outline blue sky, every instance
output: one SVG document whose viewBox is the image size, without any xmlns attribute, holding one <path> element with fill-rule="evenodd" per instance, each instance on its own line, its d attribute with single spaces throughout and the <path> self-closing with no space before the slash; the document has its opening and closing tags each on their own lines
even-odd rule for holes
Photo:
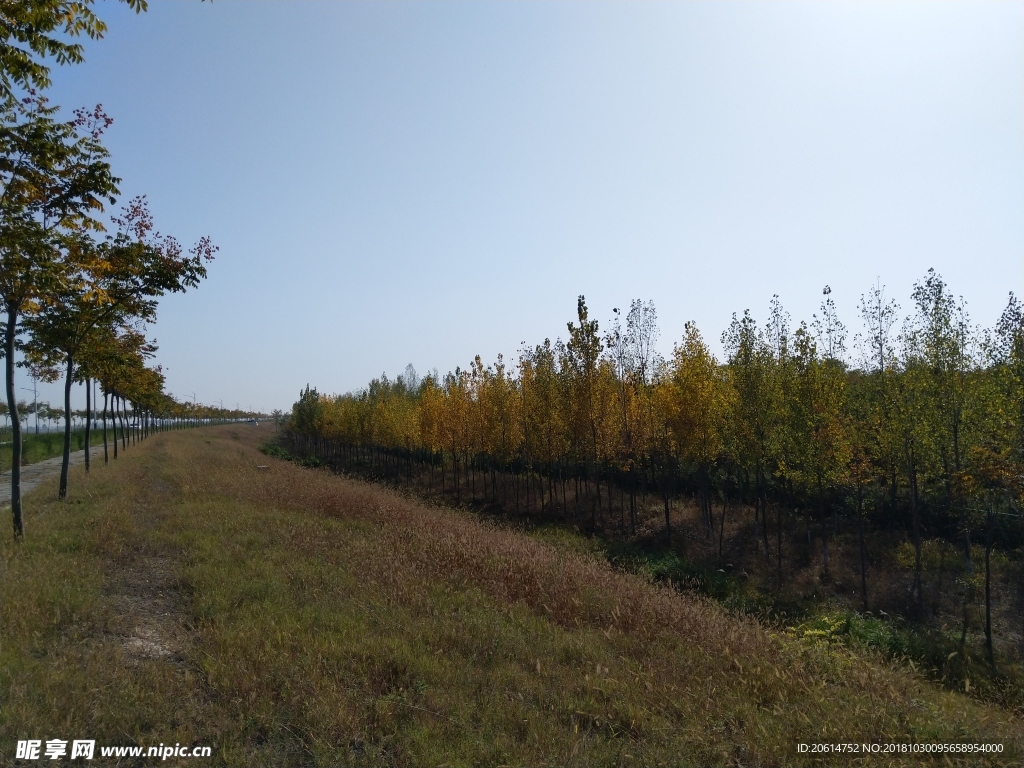
<svg viewBox="0 0 1024 768">
<path fill-rule="evenodd" d="M 828 283 L 845 321 L 856 331 L 856 303 L 878 278 L 908 311 L 912 284 L 935 266 L 982 325 L 994 324 L 1010 290 L 1024 290 L 1024 11 L 1022 3 L 304 2 L 153 1 L 140 17 L 110 1 L 97 7 L 111 29 L 104 40 L 88 44 L 86 64 L 55 69 L 51 98 L 68 109 L 101 102 L 116 121 L 106 138 L 125 199 L 145 192 L 161 229 L 187 243 L 209 233 L 221 249 L 201 289 L 165 300 L 154 328 L 170 392 L 259 409 L 288 408 L 307 381 L 326 392 L 356 389 L 383 371 L 449 369 L 562 334 L 581 292 L 602 325 L 633 298 L 655 300 L 666 354 L 692 319 L 715 347 L 732 314 L 748 308 L 762 320 L 775 292 L 796 321 L 811 318 Z"/>
</svg>

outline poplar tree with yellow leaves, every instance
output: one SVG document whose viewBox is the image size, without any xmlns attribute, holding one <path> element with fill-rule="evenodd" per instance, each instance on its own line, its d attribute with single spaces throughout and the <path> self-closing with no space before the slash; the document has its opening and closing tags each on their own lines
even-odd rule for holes
<svg viewBox="0 0 1024 768">
<path fill-rule="evenodd" d="M 822 554 L 822 573 L 827 580 L 830 576 L 829 537 L 838 531 L 838 522 L 834 519 L 830 530 L 826 519 L 829 508 L 838 510 L 837 493 L 845 486 L 850 458 L 850 451 L 845 413 L 845 371 L 842 363 L 833 357 L 823 359 L 819 356 L 817 341 L 804 324 L 794 334 L 795 392 L 791 402 L 792 454 L 789 475 L 803 495 L 816 510 Z"/>
<path fill-rule="evenodd" d="M 584 295 L 579 295 L 577 305 L 578 324 L 567 323 L 569 338 L 566 344 L 562 364 L 568 380 L 569 402 L 569 429 L 578 465 L 582 465 L 585 481 L 589 483 L 596 475 L 600 449 L 598 387 L 598 365 L 603 347 L 599 332 L 599 322 L 590 318 Z M 600 482 L 596 482 L 596 498 L 592 505 L 592 527 L 596 528 L 597 507 L 601 504 Z"/>
<path fill-rule="evenodd" d="M 768 508 L 771 498 L 771 482 L 775 476 L 782 434 L 781 411 L 783 402 L 782 379 L 771 349 L 748 310 L 741 318 L 734 314 L 729 328 L 723 333 L 722 342 L 728 354 L 727 364 L 730 380 L 736 393 L 730 418 L 734 444 L 735 460 L 745 480 L 744 486 L 751 489 L 755 518 L 766 557 L 770 557 Z M 782 536 L 783 532 L 783 504 L 775 502 L 775 512 L 777 576 L 780 586 L 783 578 Z"/>
<path fill-rule="evenodd" d="M 664 406 L 667 410 L 667 422 L 682 461 L 691 467 L 697 478 L 698 500 L 702 518 L 712 537 L 715 529 L 712 506 L 714 470 L 724 465 L 728 422 L 732 410 L 734 394 L 726 372 L 710 352 L 695 324 L 687 322 L 683 342 L 675 345 L 665 386 L 666 396 Z M 726 504 L 723 496 L 719 537 L 723 536 Z"/>
<path fill-rule="evenodd" d="M 502 503 L 508 504 L 508 487 L 504 479 L 511 464 L 519 454 L 523 439 L 521 415 L 521 401 L 516 389 L 516 381 L 509 375 L 503 356 L 499 355 L 494 367 L 484 371 L 484 379 L 480 394 L 480 406 L 483 414 L 484 444 L 486 454 L 493 460 L 490 464 L 492 500 L 498 502 L 497 479 L 497 469 L 502 469 Z"/>
<path fill-rule="evenodd" d="M 467 368 L 412 388 L 380 378 L 364 392 L 329 399 L 307 389 L 293 411 L 292 430 L 329 457 L 337 452 L 331 440 L 368 446 L 373 477 L 404 455 L 402 482 L 418 483 L 410 457 L 426 456 L 427 491 L 432 493 L 436 463 L 442 466 L 441 490 L 459 503 L 479 504 L 477 473 L 483 478 L 483 505 L 512 511 L 561 516 L 578 524 L 588 505 L 591 531 L 611 540 L 617 511 L 620 535 L 635 533 L 634 544 L 682 550 L 689 496 L 706 541 L 687 542 L 687 555 L 718 571 L 737 559 L 774 581 L 785 600 L 787 556 L 796 590 L 808 582 L 839 589 L 838 570 L 856 562 L 861 610 L 868 611 L 869 548 L 907 536 L 912 544 L 910 602 L 924 621 L 925 540 L 943 537 L 964 549 L 959 598 L 962 637 L 980 626 L 973 609 L 984 585 L 984 628 L 988 658 L 994 667 L 999 648 L 993 642 L 993 552 L 1010 545 L 1015 535 L 1005 522 L 1021 504 L 1024 449 L 1024 311 L 1014 297 L 984 344 L 939 276 L 931 272 L 913 288 L 914 311 L 894 335 L 899 309 L 878 284 L 861 299 L 861 358 L 853 368 L 845 352 L 846 331 L 827 286 L 813 320 L 793 326 L 777 295 L 771 299 L 767 321 L 760 327 L 748 311 L 735 316 L 721 339 L 727 358 L 719 362 L 692 322 L 666 362 L 652 351 L 657 328 L 653 304 L 634 301 L 625 320 L 617 309 L 604 337 L 581 295 L 566 339 L 521 346 L 517 366 L 487 365 L 477 356 Z M 648 537 L 662 510 L 637 501 L 637 485 L 657 491 L 664 514 L 664 536 Z M 970 546 L 984 541 L 984 572 L 974 571 Z M 934 605 L 944 597 L 940 561 Z M 878 586 L 875 601 L 899 599 Z M 676 524 L 672 507 L 682 499 L 684 506 Z M 901 543 L 895 561 L 906 563 Z M 956 593 L 944 600 L 956 610 Z"/>
</svg>

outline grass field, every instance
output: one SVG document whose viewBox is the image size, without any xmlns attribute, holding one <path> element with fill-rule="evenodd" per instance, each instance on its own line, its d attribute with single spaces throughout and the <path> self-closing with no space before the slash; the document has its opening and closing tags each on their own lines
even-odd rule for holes
<svg viewBox="0 0 1024 768">
<path fill-rule="evenodd" d="M 225 426 L 158 435 L 127 451 L 112 466 L 73 469 L 68 503 L 53 502 L 46 486 L 28 496 L 25 544 L 3 539 L 0 763 L 11 763 L 16 739 L 91 738 L 101 745 L 208 744 L 214 755 L 204 766 L 625 766 L 800 765 L 797 742 L 1000 743 L 1005 751 L 994 759 L 951 757 L 934 763 L 1019 765 L 1022 723 L 1004 710 L 941 690 L 911 672 L 847 650 L 770 631 L 711 603 L 614 569 L 572 536 L 542 541 L 366 484 L 262 455 L 257 449 L 271 434 L 267 427 Z M 919 765 L 922 759 L 900 753 L 861 761 L 842 754 L 813 765 Z"/>
<path fill-rule="evenodd" d="M 27 430 L 23 435 L 23 464 L 31 464 L 62 455 L 64 432 L 41 433 L 37 435 Z M 11 434 L 7 432 L 0 436 L 0 472 L 6 472 L 11 470 L 12 462 L 12 455 Z M 72 432 L 71 451 L 77 451 L 84 448 L 85 434 L 84 429 Z M 97 434 L 100 439 L 98 448 L 102 456 L 102 433 L 97 431 L 92 433 L 91 442 L 95 452 L 97 443 Z"/>
</svg>

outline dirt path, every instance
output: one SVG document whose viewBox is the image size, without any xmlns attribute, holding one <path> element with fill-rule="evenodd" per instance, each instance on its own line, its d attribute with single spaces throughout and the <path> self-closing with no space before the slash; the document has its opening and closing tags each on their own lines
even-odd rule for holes
<svg viewBox="0 0 1024 768">
<path fill-rule="evenodd" d="M 180 668 L 187 665 L 186 656 L 192 640 L 187 618 L 187 599 L 182 590 L 178 572 L 180 553 L 153 541 L 153 535 L 160 529 L 162 520 L 167 514 L 161 503 L 171 491 L 158 481 L 149 484 L 134 500 L 133 516 L 139 538 L 132 557 L 120 566 L 112 576 L 107 592 L 113 600 L 116 611 L 124 619 L 119 639 L 130 664 L 157 659 L 172 663 Z"/>
<path fill-rule="evenodd" d="M 188 640 L 185 624 L 184 606 L 172 558 L 140 552 L 114 576 L 108 592 L 113 599 L 117 613 L 126 619 L 118 640 L 132 663 L 147 659 L 163 659 L 174 662 L 182 662 L 182 651 Z M 22 467 L 22 493 L 27 494 L 41 484 L 53 481 L 55 487 L 60 474 L 62 458 L 58 456 Z M 0 474 L 0 509 L 10 507 L 11 475 L 10 471 Z M 144 529 L 152 529 L 154 525 L 148 503 L 139 504 L 139 521 Z M 70 453 L 70 467 L 84 463 L 84 449 Z"/>
<path fill-rule="evenodd" d="M 42 483 L 52 478 L 59 478 L 63 458 L 59 456 L 36 463 L 21 466 L 21 485 L 22 495 L 26 494 Z M 11 485 L 11 471 L 0 473 L 0 508 L 10 507 Z M 74 467 L 84 462 L 84 449 L 70 453 L 70 466 Z"/>
<path fill-rule="evenodd" d="M 132 664 L 147 659 L 161 659 L 180 664 L 184 662 L 183 651 L 190 641 L 185 624 L 185 605 L 171 557 L 140 555 L 120 571 L 109 588 L 117 611 L 126 621 L 119 641 Z"/>
</svg>

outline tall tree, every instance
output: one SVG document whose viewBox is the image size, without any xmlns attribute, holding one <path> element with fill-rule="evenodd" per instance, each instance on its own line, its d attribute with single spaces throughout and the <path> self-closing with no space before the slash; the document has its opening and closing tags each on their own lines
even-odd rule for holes
<svg viewBox="0 0 1024 768">
<path fill-rule="evenodd" d="M 27 355 L 43 370 L 54 371 L 63 365 L 65 382 L 65 412 L 70 415 L 71 388 L 76 375 L 75 361 L 94 330 L 105 325 L 117 327 L 130 323 L 146 323 L 155 320 L 158 298 L 167 293 L 182 292 L 197 285 L 206 275 L 206 264 L 212 260 L 217 248 L 205 237 L 186 254 L 175 239 L 157 234 L 145 198 L 136 197 L 114 221 L 118 228 L 116 235 L 98 244 L 89 236 L 70 238 L 63 285 L 41 298 L 38 310 L 26 320 L 25 326 L 32 337 L 26 348 Z M 59 499 L 66 498 L 71 440 L 71 419 L 66 417 Z"/>
<path fill-rule="evenodd" d="M 731 419 L 737 462 L 747 478 L 746 486 L 752 488 L 755 512 L 766 557 L 770 557 L 768 510 L 771 480 L 777 465 L 782 428 L 781 419 L 782 398 L 781 381 L 772 349 L 749 312 L 745 311 L 741 319 L 734 314 L 730 327 L 722 334 L 722 342 L 727 352 L 729 377 L 736 392 Z M 779 584 L 782 580 L 782 505 L 776 503 L 776 554 Z"/>
<path fill-rule="evenodd" d="M 962 486 L 964 464 L 976 434 L 969 404 L 973 400 L 971 390 L 978 378 L 973 375 L 978 354 L 977 337 L 969 319 L 964 301 L 953 296 L 939 274 L 930 268 L 924 279 L 915 284 L 912 296 L 916 309 L 905 323 L 903 335 L 908 368 L 908 382 L 916 385 L 907 389 L 920 399 L 919 446 L 927 446 L 929 463 L 925 467 L 934 482 L 933 502 L 936 507 L 958 523 L 963 537 L 964 557 L 968 573 L 974 573 L 971 553 L 972 521 Z"/>
<path fill-rule="evenodd" d="M 83 46 L 70 39 L 84 35 L 95 40 L 102 37 L 108 27 L 92 11 L 93 0 L 16 0 L 0 3 L 0 99 L 13 106 L 17 101 L 16 91 L 42 90 L 51 85 L 49 59 L 61 64 L 81 63 L 84 57 Z M 138 13 L 147 9 L 147 0 L 121 0 Z"/>
<path fill-rule="evenodd" d="M 106 152 L 98 139 L 109 121 L 99 108 L 91 113 L 79 112 L 73 120 L 62 122 L 55 119 L 56 110 L 41 97 L 29 97 L 22 102 L 22 109 L 7 108 L 0 120 L 0 304 L 6 316 L 3 332 L 8 407 L 17 423 L 14 376 L 15 356 L 21 314 L 74 280 L 78 266 L 68 257 L 67 239 L 102 227 L 93 215 L 102 208 L 104 199 L 113 202 L 117 180 L 111 173 Z M 12 462 L 12 513 L 16 538 L 24 536 L 21 498 L 19 461 Z M 21 440 L 20 426 L 13 429 L 13 456 L 20 456 Z"/>
<path fill-rule="evenodd" d="M 997 324 L 994 336 L 988 344 L 990 362 L 995 374 L 998 396 L 994 428 L 999 430 L 1000 434 L 992 437 L 991 442 L 1004 447 L 1009 459 L 1019 467 L 1024 467 L 1024 306 L 1014 294 L 1010 293 L 1009 300 Z"/>
<path fill-rule="evenodd" d="M 675 346 L 667 377 L 668 395 L 665 407 L 669 408 L 668 425 L 674 436 L 673 443 L 680 448 L 681 459 L 691 467 L 697 476 L 698 499 L 703 521 L 713 536 L 714 522 L 712 506 L 713 472 L 723 457 L 728 417 L 731 406 L 732 390 L 727 378 L 693 322 L 685 324 L 685 335 L 682 343 Z"/>
<path fill-rule="evenodd" d="M 578 324 L 568 322 L 569 339 L 565 348 L 565 367 L 571 383 L 571 417 L 583 456 L 587 479 L 593 479 L 598 455 L 599 437 L 595 398 L 597 386 L 598 364 L 603 347 L 599 332 L 599 322 L 595 319 L 591 321 L 584 295 L 579 295 L 577 306 Z M 592 515 L 592 523 L 596 525 L 596 508 Z M 600 487 L 598 483 L 598 498 L 600 498 Z"/>
<path fill-rule="evenodd" d="M 817 342 L 805 326 L 801 325 L 794 334 L 794 387 L 789 409 L 792 430 L 791 459 L 787 467 L 788 474 L 817 511 L 822 554 L 822 570 L 825 578 L 830 578 L 829 533 L 826 517 L 829 505 L 833 510 L 833 534 L 837 528 L 835 491 L 845 483 L 850 457 L 850 451 L 845 414 L 845 365 L 835 358 L 821 359 L 818 354 Z"/>
<path fill-rule="evenodd" d="M 622 464 L 629 482 L 630 500 L 630 530 L 636 532 L 636 508 L 637 474 L 645 470 L 644 463 L 649 451 L 649 440 L 654 419 L 651 382 L 660 362 L 654 347 L 659 336 L 656 308 L 653 301 L 644 302 L 638 299 L 631 302 L 624 330 L 621 326 L 619 309 L 614 309 L 615 318 L 605 343 L 614 365 L 618 383 L 621 454 Z"/>
</svg>

